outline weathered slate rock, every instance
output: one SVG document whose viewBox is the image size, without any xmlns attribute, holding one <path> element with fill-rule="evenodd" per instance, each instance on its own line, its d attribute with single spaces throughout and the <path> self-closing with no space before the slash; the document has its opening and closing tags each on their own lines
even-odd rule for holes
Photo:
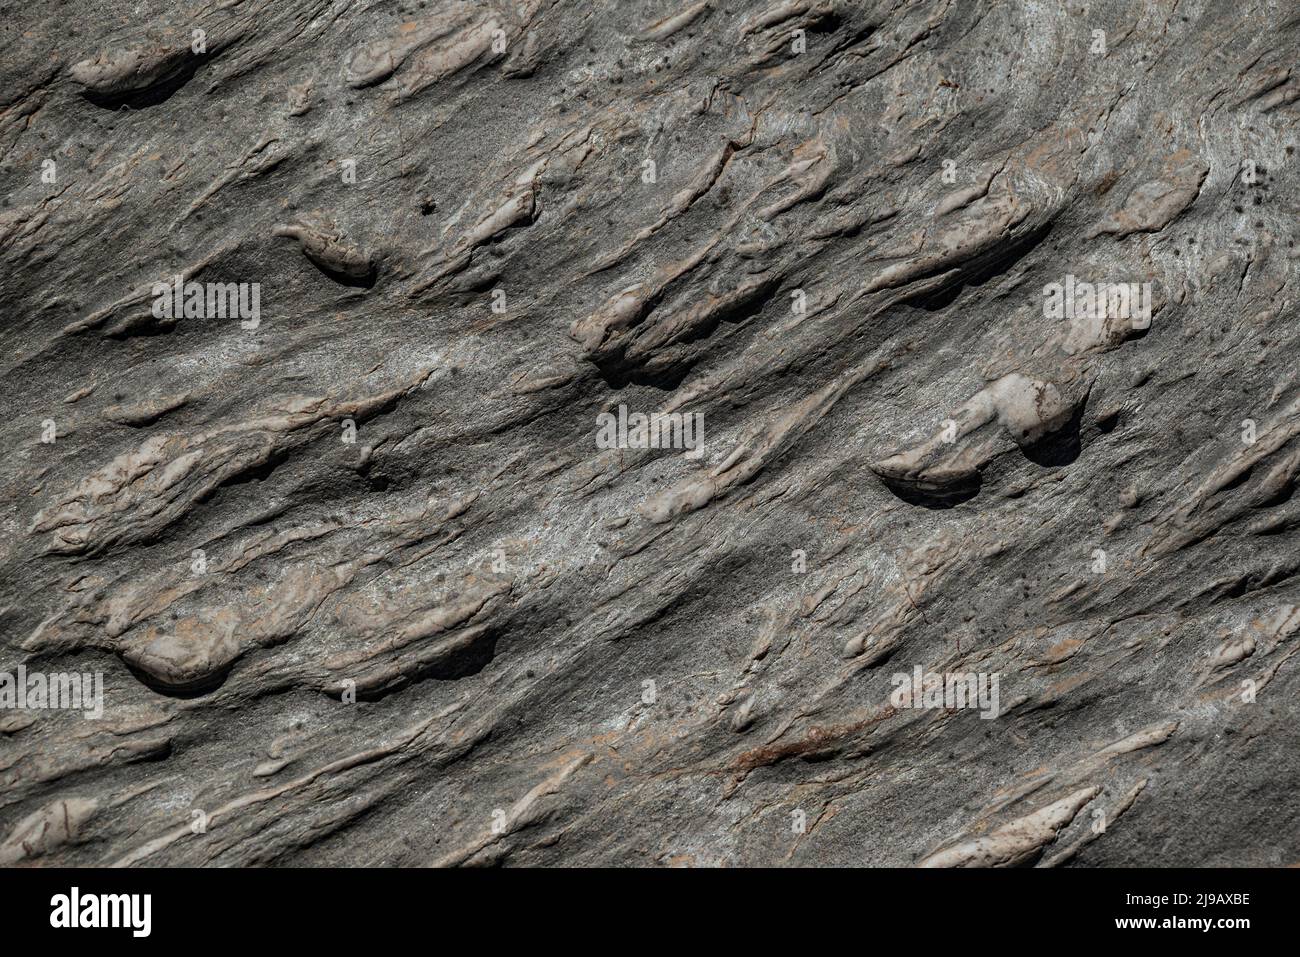
<svg viewBox="0 0 1300 957">
<path fill-rule="evenodd" d="M 1297 129 L 1300 11 L 1264 0 L 1100 0 L 1074 5 L 971 0 L 738 0 L 365 2 L 258 0 L 11 4 L 0 24 L 0 285 L 5 454 L 0 467 L 0 773 L 2 864 L 1248 865 L 1295 864 L 1300 626 L 1300 368 Z M 104 679 L 101 718 L 60 697 L 94 672 Z"/>
</svg>

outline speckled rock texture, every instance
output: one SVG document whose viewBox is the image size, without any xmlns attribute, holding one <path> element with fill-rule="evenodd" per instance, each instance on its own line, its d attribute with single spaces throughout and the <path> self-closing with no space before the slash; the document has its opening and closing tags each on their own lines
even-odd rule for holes
<svg viewBox="0 0 1300 957">
<path fill-rule="evenodd" d="M 4 454 L 0 472 L 0 863 L 7 865 L 1013 866 L 1276 865 L 1300 861 L 1300 547 L 1300 251 L 1297 247 L 1300 8 L 1290 0 L 583 0 L 227 0 L 205 3 L 45 0 L 0 10 L 0 280 Z M 52 690 L 81 675 L 101 681 L 100 717 Z M 647 442 L 640 415 L 669 427 Z"/>
</svg>

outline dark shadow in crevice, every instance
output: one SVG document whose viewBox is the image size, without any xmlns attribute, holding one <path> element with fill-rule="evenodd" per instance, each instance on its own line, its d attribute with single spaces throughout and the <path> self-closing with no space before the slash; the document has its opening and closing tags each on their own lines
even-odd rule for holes
<svg viewBox="0 0 1300 957">
<path fill-rule="evenodd" d="M 378 269 L 373 263 L 365 276 L 358 277 L 332 270 L 313 260 L 308 257 L 308 261 L 323 275 L 337 284 L 353 288 L 372 289 L 376 283 L 378 278 Z"/>
<path fill-rule="evenodd" d="M 915 505 L 934 510 L 944 510 L 952 508 L 976 497 L 982 488 L 983 481 L 982 476 L 977 473 L 972 479 L 946 486 L 941 489 L 924 489 L 914 484 L 881 478 L 883 486 L 901 500 L 911 505 Z"/>
<path fill-rule="evenodd" d="M 651 387 L 666 392 L 674 391 L 688 375 L 695 362 L 684 360 L 653 369 L 647 367 L 624 363 L 620 358 L 611 358 L 599 359 L 592 357 L 590 360 L 608 386 L 613 389 L 620 390 L 631 384 Z"/>
<path fill-rule="evenodd" d="M 289 451 L 280 451 L 272 454 L 263 462 L 249 466 L 226 478 L 208 492 L 196 499 L 196 504 L 205 504 L 223 490 L 228 488 L 255 482 L 261 483 L 267 480 L 277 468 L 286 462 L 290 456 Z"/>
<path fill-rule="evenodd" d="M 380 493 L 387 492 L 393 483 L 393 479 L 389 475 L 375 469 L 376 463 L 374 459 L 370 459 L 357 468 L 357 473 L 366 484 L 366 491 L 373 493 Z"/>
<path fill-rule="evenodd" d="M 1254 464 L 1239 473 L 1226 483 L 1219 487 L 1218 492 L 1224 492 L 1233 491 L 1245 485 L 1251 480 L 1254 470 Z"/>
<path fill-rule="evenodd" d="M 488 631 L 464 648 L 459 649 L 420 670 L 415 679 L 458 680 L 478 674 L 495 658 L 498 635 L 495 631 Z"/>
<path fill-rule="evenodd" d="M 181 320 L 176 319 L 158 318 L 150 315 L 127 322 L 104 334 L 105 338 L 115 341 L 123 341 L 133 338 L 149 338 L 167 335 L 175 333 Z"/>
<path fill-rule="evenodd" d="M 918 294 L 903 300 L 899 304 L 915 306 L 930 311 L 939 311 L 951 305 L 969 287 L 980 287 L 992 279 L 1005 273 L 1036 249 L 1049 236 L 1053 224 L 1049 222 L 1010 244 L 973 258 L 960 266 L 959 271 L 952 281 L 939 289 Z M 932 275 L 945 270 L 939 268 Z"/>
<path fill-rule="evenodd" d="M 166 697 L 178 699 L 192 699 L 202 697 L 215 691 L 226 681 L 234 667 L 234 661 L 216 671 L 189 682 L 168 682 L 128 662 L 124 661 L 128 670 L 139 682 L 150 690 Z"/>
<path fill-rule="evenodd" d="M 630 384 L 647 386 L 664 391 L 676 390 L 700 359 L 700 355 L 684 357 L 655 364 L 658 357 L 652 356 L 645 362 L 638 364 L 627 360 L 623 350 L 605 356 L 589 358 L 607 384 L 614 389 L 621 389 Z M 773 282 L 762 285 L 750 296 L 714 313 L 707 321 L 675 341 L 669 348 L 675 348 L 703 341 L 713 336 L 722 324 L 739 326 L 762 313 L 777 283 Z"/>
<path fill-rule="evenodd" d="M 1268 498 L 1258 503 L 1257 508 L 1271 508 L 1280 506 L 1286 503 L 1292 498 L 1295 487 L 1295 482 L 1294 477 L 1286 480 L 1285 484 L 1276 492 Z"/>
<path fill-rule="evenodd" d="M 1043 437 L 1031 444 L 1021 447 L 1021 451 L 1030 461 L 1044 467 L 1059 467 L 1071 464 L 1077 460 L 1081 452 L 1082 445 L 1080 433 L 1082 419 L 1087 403 L 1086 398 L 1075 410 L 1067 423 L 1059 429 Z"/>
<path fill-rule="evenodd" d="M 831 34 L 839 30 L 844 21 L 840 14 L 833 12 L 827 12 L 808 23 L 807 28 L 808 32 L 816 34 Z"/>
<path fill-rule="evenodd" d="M 115 111 L 125 108 L 132 110 L 145 109 L 165 102 L 183 87 L 193 77 L 205 60 L 204 56 L 189 54 L 167 73 L 143 89 L 113 94 L 98 93 L 88 90 L 81 91 L 83 98 L 94 105 L 103 109 Z"/>
<path fill-rule="evenodd" d="M 1096 420 L 1095 425 L 1096 429 L 1102 434 L 1110 434 L 1118 425 L 1121 418 L 1121 412 L 1117 410 L 1102 416 Z"/>
<path fill-rule="evenodd" d="M 467 646 L 456 650 L 401 677 L 390 683 L 366 689 L 356 688 L 356 700 L 377 701 L 410 686 L 428 680 L 455 681 L 478 674 L 495 658 L 499 634 L 489 629 Z"/>
</svg>

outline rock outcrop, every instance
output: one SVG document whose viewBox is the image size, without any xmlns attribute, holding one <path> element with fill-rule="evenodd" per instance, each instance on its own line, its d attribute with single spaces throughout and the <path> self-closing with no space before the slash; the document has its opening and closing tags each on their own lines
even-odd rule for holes
<svg viewBox="0 0 1300 957">
<path fill-rule="evenodd" d="M 1299 860 L 1300 695 L 1300 366 L 1299 8 L 1266 0 L 1091 0 L 1087 4 L 936 0 L 447 0 L 211 0 L 192 2 L 11 4 L 0 26 L 0 285 L 5 447 L 0 490 L 0 863 L 158 865 L 1279 865 Z"/>
</svg>

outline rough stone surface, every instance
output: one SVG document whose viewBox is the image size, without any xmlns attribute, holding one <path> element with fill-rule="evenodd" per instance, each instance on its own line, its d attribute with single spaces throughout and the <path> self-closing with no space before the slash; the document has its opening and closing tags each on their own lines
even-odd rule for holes
<svg viewBox="0 0 1300 957">
<path fill-rule="evenodd" d="M 0 709 L 0 864 L 30 864 L 1269 865 L 1300 859 L 1298 687 L 1300 398 L 1297 219 L 1300 8 L 1288 0 L 861 0 L 428 1 L 248 0 L 200 2 L 9 2 L 0 16 L 0 278 L 5 455 L 0 464 L 0 672 L 103 673 L 103 717 L 33 707 Z M 704 416 L 700 450 L 598 448 L 597 415 L 627 410 Z M 905 706 L 893 679 L 914 671 L 998 677 L 999 711 Z M 1149 284 L 1151 317 L 1047 315 L 1048 285 L 1077 282 Z M 155 283 L 259 283 L 258 315 L 165 315 Z"/>
</svg>

